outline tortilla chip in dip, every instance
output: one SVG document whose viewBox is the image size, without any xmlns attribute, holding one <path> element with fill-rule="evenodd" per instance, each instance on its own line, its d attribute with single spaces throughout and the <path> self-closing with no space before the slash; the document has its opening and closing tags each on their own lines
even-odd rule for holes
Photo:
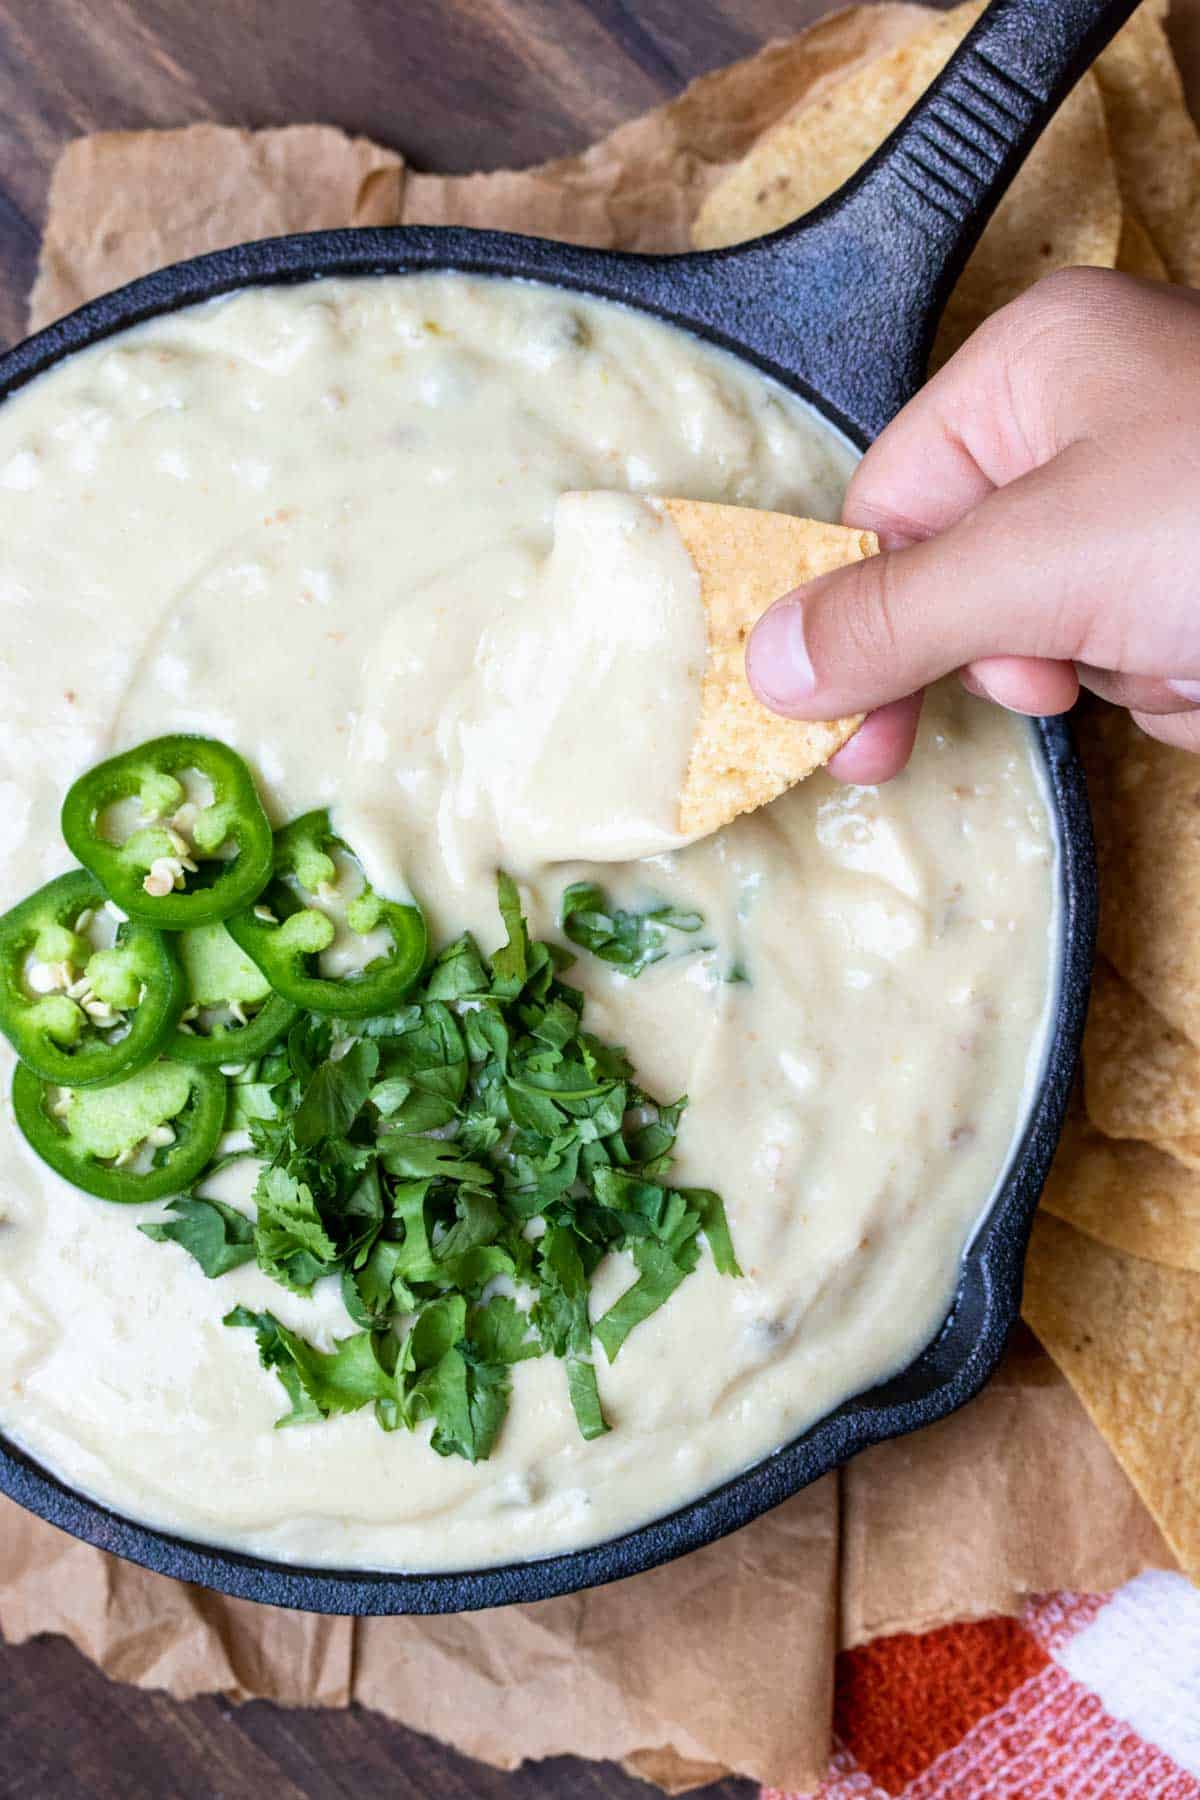
<svg viewBox="0 0 1200 1800">
<path fill-rule="evenodd" d="M 764 805 L 827 761 L 860 726 L 862 714 L 820 723 L 782 718 L 765 707 L 752 692 L 745 671 L 745 646 L 752 626 L 773 601 L 814 578 L 877 553 L 879 541 L 872 532 L 747 508 L 677 499 L 660 499 L 649 503 L 673 522 L 698 573 L 707 637 L 699 719 L 680 800 L 679 830 L 690 838 L 709 834 L 738 815 Z"/>
</svg>

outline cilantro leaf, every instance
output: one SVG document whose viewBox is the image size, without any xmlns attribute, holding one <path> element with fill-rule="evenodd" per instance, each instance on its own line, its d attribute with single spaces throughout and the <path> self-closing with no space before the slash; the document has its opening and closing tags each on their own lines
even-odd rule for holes
<svg viewBox="0 0 1200 1800">
<path fill-rule="evenodd" d="M 424 997 L 428 1000 L 448 1001 L 486 994 L 490 985 L 484 963 L 471 934 L 465 934 L 440 952 L 431 967 L 424 986 Z"/>
<path fill-rule="evenodd" d="M 395 1395 L 395 1379 L 385 1366 L 385 1342 L 369 1332 L 359 1332 L 337 1341 L 332 1352 L 323 1352 L 283 1326 L 270 1311 L 256 1313 L 240 1305 L 223 1318 L 226 1326 L 251 1328 L 255 1331 L 261 1364 L 277 1373 L 291 1402 L 291 1410 L 277 1421 L 277 1427 L 310 1422 L 351 1411 Z"/>
<path fill-rule="evenodd" d="M 341 1237 L 341 1259 L 353 1269 L 362 1266 L 376 1241 L 385 1222 L 385 1199 L 377 1166 L 373 1160 L 346 1194 L 338 1223 Z M 352 1178 L 348 1171 L 346 1179 Z"/>
<path fill-rule="evenodd" d="M 372 1040 L 357 1041 L 339 1060 L 328 1059 L 318 1064 L 312 1073 L 292 1124 L 294 1140 L 298 1147 L 311 1147 L 326 1139 L 344 1137 L 366 1102 L 379 1060 L 379 1049 Z"/>
<path fill-rule="evenodd" d="M 679 1189 L 679 1193 L 688 1204 L 699 1212 L 701 1223 L 715 1266 L 720 1274 L 740 1278 L 742 1273 L 735 1254 L 724 1205 L 719 1193 L 705 1189 Z"/>
<path fill-rule="evenodd" d="M 492 1244 L 473 1247 L 440 1262 L 439 1267 L 442 1279 L 456 1291 L 470 1298 L 478 1299 L 489 1283 L 500 1277 L 512 1278 L 519 1275 L 528 1262 L 528 1257 L 520 1258 L 520 1239 L 510 1239 L 508 1245 Z"/>
<path fill-rule="evenodd" d="M 631 1331 L 660 1308 L 680 1284 L 689 1270 L 678 1262 L 664 1246 L 647 1241 L 634 1247 L 632 1255 L 639 1272 L 638 1277 L 596 1324 L 595 1333 L 611 1364 Z"/>
<path fill-rule="evenodd" d="M 301 1014 L 290 1028 L 286 1040 L 286 1049 L 289 1069 L 292 1077 L 303 1085 L 309 1081 L 317 1068 L 329 1055 L 334 1039 L 333 1027 L 327 1019 L 310 1014 Z"/>
<path fill-rule="evenodd" d="M 373 1086 L 369 1093 L 369 1098 L 381 1115 L 389 1119 L 400 1111 L 413 1092 L 413 1084 L 398 1074 L 387 1077 Z"/>
<path fill-rule="evenodd" d="M 254 1221 L 236 1209 L 221 1202 L 202 1198 L 179 1196 L 168 1202 L 176 1218 L 140 1225 L 141 1232 L 153 1241 L 177 1243 L 195 1258 L 208 1278 L 215 1278 L 255 1258 Z"/>
<path fill-rule="evenodd" d="M 513 1300 L 506 1296 L 495 1296 L 484 1305 L 472 1311 L 468 1324 L 469 1341 L 482 1361 L 503 1364 L 511 1364 L 542 1355 L 541 1345 L 529 1336 L 530 1318 L 518 1308 Z"/>
<path fill-rule="evenodd" d="M 588 1308 L 589 1285 L 576 1234 L 564 1225 L 549 1228 L 540 1241 L 538 1262 L 539 1292 L 532 1309 L 532 1317 L 544 1345 L 552 1354 L 562 1357 L 570 1353 L 587 1354 L 591 1335 Z"/>
<path fill-rule="evenodd" d="M 452 1348 L 422 1374 L 409 1392 L 405 1413 L 410 1426 L 428 1418 L 435 1422 L 430 1445 L 440 1456 L 459 1455 L 472 1464 L 489 1456 L 507 1412 L 511 1383 L 507 1368 L 500 1365 L 472 1362 L 461 1348 Z"/>
<path fill-rule="evenodd" d="M 358 1269 L 343 1269 L 342 1280 L 343 1302 L 353 1322 L 367 1330 L 381 1329 L 398 1313 L 412 1310 L 415 1304 L 411 1290 L 405 1282 L 399 1265 L 403 1256 L 403 1248 L 399 1243 L 377 1239 Z"/>
<path fill-rule="evenodd" d="M 485 1008 L 467 1014 L 465 1021 L 466 1038 L 470 1059 L 477 1064 L 496 1063 L 501 1071 L 506 1069 L 510 1044 L 510 1033 L 499 1012 L 490 1008 Z"/>
<path fill-rule="evenodd" d="M 337 1259 L 337 1250 L 327 1233 L 309 1186 L 279 1167 L 265 1168 L 253 1192 L 258 1215 L 255 1230 L 255 1249 L 260 1269 L 295 1293 L 308 1294 L 317 1278 L 331 1269 Z"/>
<path fill-rule="evenodd" d="M 441 1423 L 431 1439 L 432 1447 L 441 1454 L 461 1454 L 473 1462 L 486 1459 L 495 1445 L 508 1410 L 511 1394 L 511 1377 L 507 1366 L 474 1360 L 468 1353 L 463 1353 L 467 1371 L 468 1416 L 471 1434 L 469 1448 L 451 1438 Z"/>
<path fill-rule="evenodd" d="M 481 1309 L 480 1335 L 468 1341 L 467 1307 L 463 1297 L 455 1294 L 424 1306 L 400 1351 L 397 1369 L 400 1420 L 411 1429 L 426 1419 L 434 1421 L 430 1445 L 440 1456 L 459 1455 L 473 1463 L 489 1455 L 506 1415 L 511 1389 L 508 1362 L 519 1359 L 514 1326 L 502 1313 L 485 1320 L 492 1307 Z M 489 1358 L 488 1351 L 498 1347 L 513 1353 L 504 1359 Z"/>
<path fill-rule="evenodd" d="M 566 1360 L 568 1392 L 581 1436 L 588 1441 L 605 1434 L 611 1429 L 604 1417 L 600 1400 L 595 1369 L 591 1361 L 569 1356 Z"/>
<path fill-rule="evenodd" d="M 405 1348 L 407 1358 L 417 1370 L 429 1368 L 442 1359 L 465 1335 L 467 1307 L 464 1297 L 454 1294 L 435 1300 L 423 1308 L 411 1330 Z"/>
<path fill-rule="evenodd" d="M 420 1019 L 420 1008 L 418 1004 L 414 1003 L 403 1007 L 394 1013 L 355 1018 L 349 1021 L 339 1022 L 342 1034 L 372 1040 L 379 1040 L 401 1035 Z"/>
<path fill-rule="evenodd" d="M 634 1130 L 627 1136 L 627 1145 L 632 1159 L 643 1166 L 643 1172 L 649 1174 L 666 1173 L 666 1165 L 672 1153 L 687 1100 L 685 1096 L 670 1105 L 660 1105 L 655 1108 L 655 1117 Z"/>
<path fill-rule="evenodd" d="M 426 1216 L 426 1201 L 430 1183 L 418 1181 L 401 1184 L 393 1190 L 392 1200 L 394 1225 L 403 1228 L 403 1239 L 397 1246 L 394 1275 L 407 1284 L 438 1283 L 440 1271 L 433 1255 Z"/>
<path fill-rule="evenodd" d="M 529 955 L 530 941 L 517 886 L 510 876 L 501 872 L 497 877 L 499 910 L 507 933 L 506 943 L 491 957 L 492 990 L 497 995 L 515 999 L 525 985 L 529 974 Z"/>
<path fill-rule="evenodd" d="M 382 1166 L 392 1175 L 406 1179 L 426 1179 L 437 1177 L 486 1185 L 490 1179 L 490 1171 L 482 1165 L 459 1155 L 452 1140 L 430 1138 L 401 1132 L 389 1132 L 379 1139 L 379 1156 Z"/>
<path fill-rule="evenodd" d="M 407 1029 L 392 1036 L 382 1045 L 381 1068 L 384 1079 L 371 1089 L 370 1097 L 377 1108 L 388 1116 L 390 1122 L 412 1132 L 426 1132 L 451 1123 L 466 1089 L 468 1074 L 467 1048 L 458 1021 L 448 1006 L 437 1000 L 421 1005 Z"/>
<path fill-rule="evenodd" d="M 443 1264 L 475 1248 L 494 1242 L 501 1229 L 501 1219 L 497 1201 L 488 1189 L 464 1186 L 460 1186 L 455 1197 L 455 1220 L 438 1240 L 433 1253 L 436 1261 Z"/>
<path fill-rule="evenodd" d="M 678 908 L 666 902 L 637 912 L 612 907 L 605 890 L 596 883 L 580 882 L 569 885 L 561 895 L 559 924 L 569 940 L 633 978 L 668 954 L 666 931 L 694 933 L 704 924 L 700 912 Z"/>
</svg>

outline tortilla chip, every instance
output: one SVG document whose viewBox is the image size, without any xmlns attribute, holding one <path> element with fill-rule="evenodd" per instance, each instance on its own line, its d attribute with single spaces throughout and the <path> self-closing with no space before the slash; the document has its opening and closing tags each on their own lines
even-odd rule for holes
<svg viewBox="0 0 1200 1800">
<path fill-rule="evenodd" d="M 1116 267 L 1122 272 L 1142 279 L 1164 281 L 1168 280 L 1168 272 L 1165 264 L 1144 226 L 1127 203 L 1123 212 L 1121 234 Z"/>
<path fill-rule="evenodd" d="M 1166 7 L 1144 4 L 1098 59 L 1095 70 L 1106 115 L 1121 197 L 1142 222 L 1171 279 L 1193 285 L 1200 284 L 1200 133 L 1189 115 L 1180 76 L 1162 23 Z"/>
<path fill-rule="evenodd" d="M 769 133 L 713 189 L 698 213 L 692 241 L 700 248 L 736 243 L 779 227 L 806 212 L 836 190 L 888 136 L 940 70 L 983 10 L 974 2 L 940 17 L 925 31 L 847 77 L 821 99 L 804 106 Z M 1056 268 L 1082 264 L 1114 267 L 1121 237 L 1121 207 L 1098 85 L 1090 73 L 1072 90 L 1000 204 L 947 306 L 932 361 L 937 367 L 986 316 Z"/>
<path fill-rule="evenodd" d="M 1081 718 L 1079 736 L 1093 808 L 1102 897 L 1099 944 L 1108 961 L 1168 1023 L 1200 1046 L 1200 758 L 1145 736 L 1123 709 L 1097 705 Z"/>
<path fill-rule="evenodd" d="M 1200 1049 L 1158 1013 L 1102 956 L 1097 960 L 1083 1049 L 1083 1081 L 1089 1122 L 1108 1138 L 1139 1140 L 1179 1167 L 1200 1169 Z M 1181 1256 L 1161 1255 L 1089 1227 L 1056 1203 L 1050 1210 L 1107 1242 L 1114 1242 L 1159 1262 L 1177 1262 Z M 1143 1167 L 1157 1180 L 1157 1163 L 1146 1163 Z M 1184 1267 L 1200 1267 L 1188 1255 Z M 1125 1163 L 1132 1180 L 1136 1165 Z"/>
<path fill-rule="evenodd" d="M 792 221 L 834 192 L 879 146 L 933 79 L 984 8 L 974 2 L 935 20 L 918 34 L 844 78 L 815 103 L 801 106 L 761 139 L 709 194 L 695 221 L 692 238 L 697 248 L 712 248 L 746 240 Z"/>
<path fill-rule="evenodd" d="M 1193 1579 L 1200 1579 L 1200 1282 L 1200 1276 L 1116 1252 L 1058 1220 L 1041 1213 L 1035 1221 L 1025 1277 L 1024 1316 L 1064 1373 L 1147 1505 L 1184 1570 Z"/>
<path fill-rule="evenodd" d="M 1043 1209 L 1111 1248 L 1169 1267 L 1200 1273 L 1200 1175 L 1151 1145 L 1130 1140 L 1118 1141 L 1106 1137 L 1080 1116 L 1069 1119 L 1042 1199 Z"/>
<path fill-rule="evenodd" d="M 708 646 L 701 693 L 701 712 L 680 802 L 679 828 L 689 836 L 702 836 L 773 799 L 827 761 L 860 726 L 862 715 L 820 723 L 781 718 L 762 705 L 751 690 L 745 671 L 745 646 L 751 627 L 775 599 L 818 576 L 877 553 L 879 543 L 872 532 L 746 508 L 676 499 L 649 502 L 673 521 L 696 568 L 707 622 Z"/>
<path fill-rule="evenodd" d="M 1162 1016 L 1101 958 L 1095 970 L 1084 1047 L 1085 1092 L 1088 1118 L 1097 1129 L 1113 1138 L 1150 1140 L 1200 1135 L 1200 1049 Z"/>
</svg>

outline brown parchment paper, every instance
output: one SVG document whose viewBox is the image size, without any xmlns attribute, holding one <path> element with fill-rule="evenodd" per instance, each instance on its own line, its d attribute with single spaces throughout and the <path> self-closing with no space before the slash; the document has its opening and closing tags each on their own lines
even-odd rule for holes
<svg viewBox="0 0 1200 1800">
<path fill-rule="evenodd" d="M 319 1707 L 359 1701 L 502 1768 L 561 1752 L 611 1758 L 673 1792 L 736 1773 L 794 1789 L 815 1786 L 827 1767 L 834 1651 L 874 1635 L 1017 1609 L 1030 1594 L 1063 1586 L 1103 1591 L 1147 1566 L 1175 1566 L 1158 1530 L 1057 1368 L 1022 1331 L 995 1380 L 971 1407 L 916 1436 L 880 1446 L 726 1541 L 630 1582 L 534 1606 L 450 1618 L 349 1621 L 278 1612 L 185 1587 L 111 1559 L 0 1501 L 0 1625 L 10 1641 L 60 1631 L 112 1677 L 186 1696 L 207 1692 Z M 251 133 L 201 124 L 177 131 L 99 134 L 68 146 L 53 178 L 31 328 L 154 266 L 251 237 L 331 225 L 428 222 L 492 225 L 617 247 L 683 250 L 704 194 L 763 133 L 928 22 L 921 6 L 854 7 L 695 84 L 675 102 L 625 126 L 583 154 L 527 171 L 460 177 L 413 174 L 398 153 L 317 125 Z M 1186 178 L 1160 199 L 1142 163 L 1126 184 L 1155 240 L 1159 214 L 1185 206 Z M 1122 127 L 1138 137 L 1131 103 Z"/>
</svg>

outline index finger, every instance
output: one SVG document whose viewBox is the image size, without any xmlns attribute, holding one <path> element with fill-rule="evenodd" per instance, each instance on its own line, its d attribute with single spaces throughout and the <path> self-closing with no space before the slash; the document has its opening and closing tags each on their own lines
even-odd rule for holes
<svg viewBox="0 0 1200 1800">
<path fill-rule="evenodd" d="M 1088 269 L 1052 276 L 988 319 L 900 413 L 868 451 L 850 483 L 843 506 L 844 523 L 876 530 L 885 549 L 903 548 L 936 535 L 954 525 L 994 490 L 1039 467 L 1092 430 L 1103 411 L 1128 402 L 1126 330 L 1135 332 L 1140 355 L 1147 355 L 1146 307 L 1148 295 L 1175 314 L 1178 298 L 1111 271 Z"/>
</svg>

